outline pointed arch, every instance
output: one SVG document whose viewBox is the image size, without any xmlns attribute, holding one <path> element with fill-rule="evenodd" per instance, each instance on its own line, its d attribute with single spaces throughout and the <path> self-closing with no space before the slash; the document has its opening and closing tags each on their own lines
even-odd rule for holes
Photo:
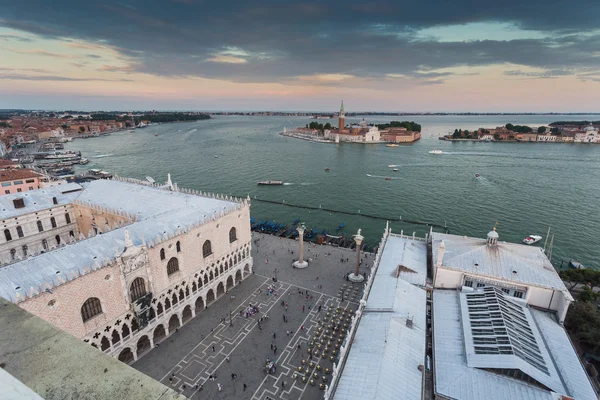
<svg viewBox="0 0 600 400">
<path fill-rule="evenodd" d="M 137 345 L 137 353 L 138 357 L 144 353 L 151 349 L 151 343 L 147 335 L 144 335 L 138 340 Z"/>
<path fill-rule="evenodd" d="M 230 290 L 234 285 L 233 277 L 230 275 L 229 275 L 226 282 L 227 289 Z"/>
<path fill-rule="evenodd" d="M 128 347 L 126 347 L 120 352 L 118 356 L 118 360 L 126 364 L 128 364 L 134 361 L 134 356 L 132 350 Z"/>
<path fill-rule="evenodd" d="M 192 318 L 192 314 L 191 307 L 188 303 L 188 305 L 186 305 L 182 312 L 182 323 L 186 323 L 188 321 Z"/>
<path fill-rule="evenodd" d="M 119 332 L 115 328 L 112 332 L 112 344 L 115 345 L 119 342 L 120 342 L 121 338 Z"/>
<path fill-rule="evenodd" d="M 130 335 L 130 331 L 129 327 L 125 322 L 122 326 L 122 338 L 124 339 L 128 337 Z"/>
<path fill-rule="evenodd" d="M 204 310 L 205 306 L 204 300 L 203 300 L 202 296 L 199 296 L 195 301 L 195 306 L 196 312 L 203 310 Z"/>
<path fill-rule="evenodd" d="M 192 293 L 194 293 L 198 290 L 197 289 L 196 281 L 193 281 L 192 286 Z"/>
<path fill-rule="evenodd" d="M 160 251 L 160 258 L 161 260 L 165 260 L 166 256 L 164 248 L 163 247 Z"/>
<path fill-rule="evenodd" d="M 217 287 L 217 298 L 218 298 L 224 294 L 225 290 L 223 282 L 219 282 L 218 286 Z"/>
<path fill-rule="evenodd" d="M 166 334 L 164 326 L 161 324 L 160 324 L 154 329 L 153 336 L 153 340 L 155 344 L 159 341 L 166 337 Z"/>
<path fill-rule="evenodd" d="M 134 317 L 133 316 L 131 324 L 131 329 L 133 333 L 139 329 L 139 326 L 136 318 Z"/>
<path fill-rule="evenodd" d="M 170 275 L 174 273 L 179 271 L 179 263 L 177 258 L 175 257 L 173 257 L 168 261 L 167 266 L 167 274 Z"/>
<path fill-rule="evenodd" d="M 103 336 L 101 340 L 101 350 L 104 351 L 110 348 L 110 343 L 106 336 Z"/>
<path fill-rule="evenodd" d="M 171 307 L 171 303 L 168 297 L 165 300 L 165 311 L 170 309 Z"/>
<path fill-rule="evenodd" d="M 206 240 L 203 245 L 202 247 L 203 257 L 205 258 L 211 255 L 212 253 L 212 249 L 210 240 Z"/>
<path fill-rule="evenodd" d="M 83 322 L 85 322 L 97 315 L 103 313 L 101 303 L 99 299 L 95 297 L 92 297 L 87 299 L 84 303 L 81 308 L 81 313 Z"/>
<path fill-rule="evenodd" d="M 177 295 L 176 293 L 173 293 L 172 298 L 172 303 L 174 307 L 178 302 Z"/>
<path fill-rule="evenodd" d="M 159 316 L 163 314 L 163 308 L 162 303 L 159 302 L 157 306 L 157 315 L 159 315 Z"/>
<path fill-rule="evenodd" d="M 177 300 L 182 301 L 183 301 L 185 297 L 183 289 L 180 289 L 179 294 L 179 299 Z"/>
<path fill-rule="evenodd" d="M 215 300 L 215 297 L 213 289 L 211 289 L 207 292 L 206 297 L 206 303 L 207 305 L 211 303 Z"/>
<path fill-rule="evenodd" d="M 229 242 L 232 243 L 236 241 L 237 239 L 236 227 L 232 227 L 229 232 Z"/>
<path fill-rule="evenodd" d="M 169 330 L 170 332 L 174 332 L 175 330 L 176 329 L 180 327 L 180 323 L 179 318 L 177 314 L 173 314 L 169 320 Z"/>
</svg>

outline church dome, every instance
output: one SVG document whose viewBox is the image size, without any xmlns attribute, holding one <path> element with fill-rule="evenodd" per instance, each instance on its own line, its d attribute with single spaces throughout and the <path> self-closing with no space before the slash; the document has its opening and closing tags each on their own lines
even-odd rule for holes
<svg viewBox="0 0 600 400">
<path fill-rule="evenodd" d="M 490 239 L 498 239 L 499 236 L 495 229 L 495 227 L 493 230 L 488 233 L 487 238 Z"/>
</svg>

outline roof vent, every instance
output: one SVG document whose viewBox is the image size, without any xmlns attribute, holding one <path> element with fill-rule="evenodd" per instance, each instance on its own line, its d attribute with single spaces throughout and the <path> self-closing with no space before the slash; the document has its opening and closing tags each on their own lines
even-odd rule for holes
<svg viewBox="0 0 600 400">
<path fill-rule="evenodd" d="M 17 209 L 24 208 L 25 206 L 24 199 L 22 198 L 16 198 L 18 199 L 13 199 L 13 203 L 16 210 Z"/>
</svg>

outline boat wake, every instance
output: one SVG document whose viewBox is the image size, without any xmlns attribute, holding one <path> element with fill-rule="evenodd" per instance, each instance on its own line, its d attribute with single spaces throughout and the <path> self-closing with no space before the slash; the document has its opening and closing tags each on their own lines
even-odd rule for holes
<svg viewBox="0 0 600 400">
<path fill-rule="evenodd" d="M 300 183 L 300 185 L 304 186 L 313 185 L 315 184 L 313 183 Z"/>
<path fill-rule="evenodd" d="M 283 183 L 283 185 L 293 185 L 293 183 Z"/>
<path fill-rule="evenodd" d="M 113 156 L 114 154 L 110 153 L 112 154 L 101 154 L 93 156 L 91 157 L 96 158 L 101 158 Z"/>
<path fill-rule="evenodd" d="M 383 176 L 369 174 L 365 174 L 369 177 L 379 178 L 389 180 L 391 180 L 400 179 L 398 178 Z"/>
</svg>

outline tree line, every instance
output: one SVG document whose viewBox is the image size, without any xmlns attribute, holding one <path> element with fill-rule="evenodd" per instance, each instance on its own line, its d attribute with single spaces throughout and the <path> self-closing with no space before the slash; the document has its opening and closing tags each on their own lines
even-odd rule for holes
<svg viewBox="0 0 600 400">
<path fill-rule="evenodd" d="M 600 285 L 600 270 L 589 269 L 572 269 L 560 271 L 559 276 L 570 286 L 569 290 L 574 289 L 579 283 L 584 285 L 577 295 L 576 300 L 569 308 L 565 321 L 565 327 L 575 340 L 584 347 L 586 351 L 596 355 L 600 350 L 600 312 L 596 303 L 600 295 L 592 290 Z"/>
<path fill-rule="evenodd" d="M 391 121 L 390 123 L 384 124 L 380 124 L 376 125 L 380 130 L 389 128 L 393 128 L 400 127 L 405 128 L 409 131 L 414 131 L 421 132 L 422 127 L 421 126 L 421 125 L 413 121 Z"/>
</svg>

